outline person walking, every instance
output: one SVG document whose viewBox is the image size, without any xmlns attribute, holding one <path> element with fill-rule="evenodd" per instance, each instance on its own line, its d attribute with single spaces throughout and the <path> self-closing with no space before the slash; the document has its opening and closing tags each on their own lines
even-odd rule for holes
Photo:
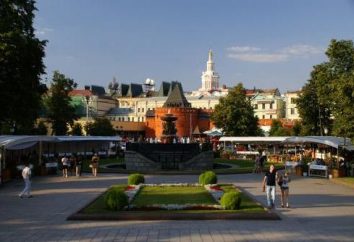
<svg viewBox="0 0 354 242">
<path fill-rule="evenodd" d="M 278 181 L 278 185 L 280 186 L 281 192 L 281 207 L 284 207 L 284 204 L 288 209 L 289 207 L 289 186 L 290 178 L 288 174 L 288 172 L 285 172 L 284 176 L 279 176 Z"/>
<path fill-rule="evenodd" d="M 63 170 L 62 168 L 63 172 L 63 177 L 67 178 L 68 176 L 68 171 L 69 161 L 67 157 L 65 156 L 61 159 Z"/>
<path fill-rule="evenodd" d="M 255 161 L 254 173 L 260 173 L 260 159 L 261 157 L 257 155 Z"/>
<path fill-rule="evenodd" d="M 82 160 L 81 156 L 75 156 L 75 168 L 76 176 L 81 176 L 81 174 Z"/>
<path fill-rule="evenodd" d="M 20 198 L 23 198 L 26 194 L 27 198 L 32 198 L 31 191 L 31 180 L 30 182 L 31 174 L 31 170 L 29 166 L 29 162 L 27 162 L 26 161 L 25 166 L 22 171 L 22 176 L 24 180 L 25 184 L 25 188 L 24 189 L 19 195 Z"/>
<path fill-rule="evenodd" d="M 93 176 L 97 177 L 95 176 L 97 176 L 97 171 L 99 163 L 99 158 L 97 154 L 98 153 L 95 153 L 91 160 L 92 172 Z"/>
<path fill-rule="evenodd" d="M 269 169 L 270 170 L 266 172 L 263 181 L 263 192 L 266 192 L 267 200 L 267 204 L 269 209 L 271 209 L 275 207 L 275 195 L 276 183 L 278 176 L 278 175 L 275 169 L 274 165 L 270 165 Z"/>
</svg>

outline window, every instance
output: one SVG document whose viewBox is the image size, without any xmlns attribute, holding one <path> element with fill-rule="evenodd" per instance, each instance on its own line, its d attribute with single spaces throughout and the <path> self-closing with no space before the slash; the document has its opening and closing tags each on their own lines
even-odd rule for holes
<svg viewBox="0 0 354 242">
<path fill-rule="evenodd" d="M 140 108 L 138 108 L 138 112 L 140 112 Z"/>
<path fill-rule="evenodd" d="M 270 109 L 273 109 L 273 102 L 271 102 L 270 105 Z"/>
<path fill-rule="evenodd" d="M 255 104 L 254 107 L 254 109 L 258 109 L 258 104 Z"/>
<path fill-rule="evenodd" d="M 262 115 L 262 118 L 265 119 L 265 115 Z"/>
<path fill-rule="evenodd" d="M 272 115 L 270 115 L 270 119 L 272 119 Z"/>
<path fill-rule="evenodd" d="M 144 108 L 142 108 L 142 112 L 144 112 Z"/>
<path fill-rule="evenodd" d="M 138 117 L 138 122 L 140 122 L 140 117 Z"/>
<path fill-rule="evenodd" d="M 291 98 L 290 102 L 291 100 L 291 104 L 296 104 L 296 98 Z"/>
<path fill-rule="evenodd" d="M 265 103 L 262 104 L 262 109 L 265 109 Z"/>
<path fill-rule="evenodd" d="M 129 118 L 128 116 L 127 121 L 130 122 L 130 117 Z"/>
<path fill-rule="evenodd" d="M 295 110 L 296 109 L 292 108 L 291 107 L 290 112 L 292 115 L 295 114 Z"/>
<path fill-rule="evenodd" d="M 134 122 L 134 117 L 132 117 L 132 122 Z"/>
</svg>

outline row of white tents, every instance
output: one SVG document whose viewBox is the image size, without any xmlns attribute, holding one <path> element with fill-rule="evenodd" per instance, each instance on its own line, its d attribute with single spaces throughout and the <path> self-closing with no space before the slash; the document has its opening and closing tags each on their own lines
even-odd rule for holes
<svg viewBox="0 0 354 242">
<path fill-rule="evenodd" d="M 20 153 L 25 150 L 36 150 L 38 156 L 38 160 L 39 164 L 42 164 L 42 159 L 43 155 L 53 155 L 53 153 L 66 153 L 71 151 L 77 153 L 75 152 L 80 152 L 86 154 L 93 150 L 98 151 L 98 149 L 104 147 L 109 150 L 110 145 L 113 141 L 113 143 L 122 141 L 122 138 L 119 136 L 36 136 L 14 135 L 4 135 L 0 137 L 0 185 L 1 183 L 1 173 L 7 166 L 9 161 L 5 159 L 9 156 L 6 154 L 16 153 Z"/>
<path fill-rule="evenodd" d="M 232 137 L 224 136 L 219 139 L 220 142 L 230 142 L 236 144 L 293 144 L 297 145 L 306 144 L 319 144 L 326 145 L 332 147 L 336 149 L 345 149 L 349 151 L 354 151 L 354 147 L 349 138 L 338 137 L 332 136 L 292 136 L 270 137 L 256 137 L 252 136 L 246 137 Z"/>
</svg>

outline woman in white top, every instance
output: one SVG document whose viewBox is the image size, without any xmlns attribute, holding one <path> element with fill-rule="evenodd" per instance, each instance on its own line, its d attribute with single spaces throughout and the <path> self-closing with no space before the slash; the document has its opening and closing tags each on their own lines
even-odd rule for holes
<svg viewBox="0 0 354 242">
<path fill-rule="evenodd" d="M 68 171 L 69 161 L 67 157 L 65 156 L 61 159 L 63 170 L 62 168 L 63 173 L 63 177 L 67 177 L 66 178 L 68 177 L 68 173 L 67 175 Z"/>
<path fill-rule="evenodd" d="M 29 166 L 29 162 L 25 163 L 25 166 L 22 171 L 22 176 L 24 180 L 25 184 L 25 188 L 24 189 L 19 195 L 20 199 L 21 197 L 22 199 L 25 194 L 28 198 L 31 198 L 33 196 L 29 193 L 31 193 L 31 180 L 30 182 L 31 174 L 31 170 Z"/>
</svg>

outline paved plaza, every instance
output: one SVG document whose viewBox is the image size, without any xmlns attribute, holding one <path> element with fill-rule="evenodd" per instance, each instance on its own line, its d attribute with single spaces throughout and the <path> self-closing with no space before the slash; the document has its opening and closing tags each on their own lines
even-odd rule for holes
<svg viewBox="0 0 354 242">
<path fill-rule="evenodd" d="M 59 176 L 37 177 L 33 179 L 33 198 L 27 199 L 19 199 L 18 194 L 23 188 L 22 180 L 13 181 L 4 185 L 0 188 L 0 241 L 136 241 L 354 241 L 354 189 L 330 181 L 322 178 L 295 177 L 290 185 L 291 199 L 291 209 L 279 208 L 279 202 L 276 211 L 283 220 L 277 221 L 256 221 L 248 220 L 238 221 L 234 220 L 172 221 L 66 221 L 67 217 L 81 208 L 112 184 L 126 183 L 127 175 L 118 174 L 100 175 L 95 178 L 86 173 L 82 178 L 70 177 L 66 179 Z M 244 174 L 240 175 L 222 175 L 218 176 L 220 183 L 232 183 L 242 188 L 260 202 L 266 204 L 265 195 L 261 190 L 262 175 L 256 174 Z M 197 175 L 150 175 L 146 177 L 146 183 L 195 182 L 199 179 Z"/>
</svg>

